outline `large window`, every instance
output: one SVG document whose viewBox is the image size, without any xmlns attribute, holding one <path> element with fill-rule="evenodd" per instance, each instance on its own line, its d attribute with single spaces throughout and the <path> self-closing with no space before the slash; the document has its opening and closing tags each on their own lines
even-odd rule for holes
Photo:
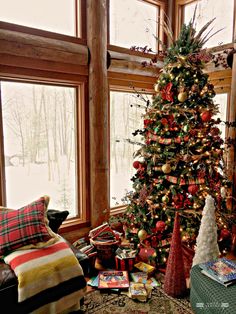
<svg viewBox="0 0 236 314">
<path fill-rule="evenodd" d="M 147 45 L 147 46 L 155 51 L 158 43 L 155 38 L 156 36 L 158 37 L 157 31 L 160 25 L 159 14 L 160 14 L 158 6 L 151 5 L 151 4 L 144 1 L 136 0 L 110 0 L 110 44 L 124 47 L 129 48 L 132 46 L 139 46 L 143 47 Z"/>
<path fill-rule="evenodd" d="M 7 206 L 13 208 L 18 208 L 32 201 L 45 194 L 50 196 L 50 208 L 56 208 L 62 210 L 69 210 L 71 217 L 77 215 L 76 168 L 76 89 L 72 87 L 68 87 L 11 82 L 5 82 L 1 81 L 1 97 L 4 141 L 5 172 L 6 186 L 6 198 Z"/>
<path fill-rule="evenodd" d="M 215 119 L 220 118 L 222 122 L 219 126 L 220 131 L 221 129 L 221 136 L 223 140 L 225 140 L 226 134 L 226 127 L 224 122 L 228 120 L 227 117 L 227 111 L 228 99 L 228 95 L 227 93 L 223 93 L 221 94 L 216 94 L 216 96 L 214 98 L 214 103 L 218 104 L 219 106 L 219 113 L 214 117 Z"/>
<path fill-rule="evenodd" d="M 221 29 L 223 29 L 216 34 L 206 42 L 205 46 L 208 47 L 218 46 L 221 44 L 231 43 L 233 38 L 233 28 L 234 6 L 234 0 L 221 1 L 211 0 L 198 0 L 200 1 L 195 1 L 188 4 L 184 5 L 184 22 L 188 23 L 193 16 L 193 13 L 196 5 L 197 5 L 196 18 L 196 30 L 198 31 L 209 21 L 213 18 L 216 18 L 212 25 L 214 27 L 211 33 L 213 33 Z"/>
<path fill-rule="evenodd" d="M 143 129 L 143 118 L 142 116 L 145 112 L 146 104 L 145 99 L 148 100 L 149 96 L 145 95 L 143 100 L 135 94 L 131 93 L 111 91 L 110 94 L 110 206 L 113 207 L 118 206 L 123 204 L 123 200 L 127 192 L 132 191 L 132 183 L 131 178 L 134 174 L 135 170 L 133 167 L 134 157 L 134 153 L 140 148 L 143 141 L 142 137 L 139 135 L 135 136 L 131 133 L 139 129 Z"/>
<path fill-rule="evenodd" d="M 78 8 L 80 8 L 80 0 L 11 0 L 0 0 L 0 20 L 3 21 L 22 25 L 36 28 L 64 34 L 74 36 L 76 35 L 76 26 L 77 24 L 75 20 L 77 14 L 79 18 L 79 15 L 75 11 L 76 6 L 75 5 L 76 1 L 78 4 Z M 79 37 L 81 32 L 77 29 Z"/>
</svg>

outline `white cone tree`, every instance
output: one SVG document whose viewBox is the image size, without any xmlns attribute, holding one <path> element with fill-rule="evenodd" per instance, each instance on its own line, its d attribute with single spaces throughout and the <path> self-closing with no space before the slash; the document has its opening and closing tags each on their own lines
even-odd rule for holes
<svg viewBox="0 0 236 314">
<path fill-rule="evenodd" d="M 192 266 L 201 263 L 207 262 L 214 259 L 218 258 L 220 253 L 217 241 L 217 229 L 215 213 L 215 208 L 213 196 L 207 195 L 205 204 L 202 215 L 201 223 L 198 235 L 196 241 L 196 247 L 195 254 L 193 260 Z"/>
</svg>

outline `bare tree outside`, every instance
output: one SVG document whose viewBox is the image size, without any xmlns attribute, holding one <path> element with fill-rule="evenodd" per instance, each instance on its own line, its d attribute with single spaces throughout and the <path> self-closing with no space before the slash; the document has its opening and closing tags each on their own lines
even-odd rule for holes
<svg viewBox="0 0 236 314">
<path fill-rule="evenodd" d="M 3 120 L 4 144 L 7 202 L 7 206 L 14 208 L 18 208 L 26 203 L 31 201 L 40 196 L 47 193 L 51 198 L 49 206 L 52 208 L 66 209 L 70 211 L 70 216 L 76 216 L 75 178 L 76 174 L 75 161 L 75 142 L 76 138 L 75 129 L 75 104 L 76 94 L 74 88 L 34 84 L 30 84 L 9 82 L 1 82 Z"/>
</svg>

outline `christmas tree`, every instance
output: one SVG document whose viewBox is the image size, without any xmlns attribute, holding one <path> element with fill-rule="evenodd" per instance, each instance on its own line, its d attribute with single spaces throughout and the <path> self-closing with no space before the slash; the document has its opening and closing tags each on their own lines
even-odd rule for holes
<svg viewBox="0 0 236 314">
<path fill-rule="evenodd" d="M 205 65 L 212 59 L 212 55 L 202 48 L 210 36 L 207 30 L 213 19 L 208 23 L 196 34 L 193 18 L 188 25 L 183 25 L 178 39 L 174 41 L 169 30 L 168 32 L 172 45 L 167 49 L 164 61 L 164 66 L 159 75 L 155 87 L 155 94 L 151 103 L 147 107 L 144 117 L 144 128 L 134 132 L 143 136 L 144 142 L 134 156 L 135 160 L 132 166 L 137 170 L 132 178 L 133 184 L 133 191 L 126 196 L 128 203 L 127 209 L 121 220 L 126 229 L 126 236 L 139 247 L 151 246 L 157 250 L 153 257 L 157 265 L 165 264 L 168 254 L 175 212 L 179 211 L 180 219 L 182 240 L 187 241 L 188 245 L 194 246 L 199 229 L 202 211 L 205 204 L 205 199 L 208 194 L 212 196 L 216 204 L 217 217 L 221 219 L 221 224 L 225 226 L 225 222 L 221 218 L 222 209 L 226 212 L 225 201 L 220 194 L 221 188 L 229 184 L 226 176 L 223 157 L 224 149 L 220 131 L 217 125 L 222 121 L 213 116 L 219 112 L 219 106 L 212 101 L 215 95 L 214 86 L 209 83 L 208 74 L 204 72 Z"/>
<path fill-rule="evenodd" d="M 199 233 L 196 240 L 196 244 L 195 257 L 194 255 L 192 266 L 196 264 L 203 263 L 210 261 L 219 257 L 219 249 L 217 241 L 217 228 L 215 214 L 215 209 L 214 200 L 209 194 L 206 198 L 206 202 L 205 206 L 203 210 L 200 228 Z"/>
</svg>

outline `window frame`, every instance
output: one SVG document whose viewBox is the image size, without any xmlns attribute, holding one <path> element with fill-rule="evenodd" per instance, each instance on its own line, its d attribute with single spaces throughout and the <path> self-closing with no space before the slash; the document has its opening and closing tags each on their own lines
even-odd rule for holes
<svg viewBox="0 0 236 314">
<path fill-rule="evenodd" d="M 176 0 L 175 3 L 175 24 L 174 22 L 175 28 L 175 39 L 177 39 L 179 32 L 180 34 L 181 27 L 183 23 L 184 19 L 184 9 L 185 5 L 195 2 L 197 3 L 197 0 Z M 233 38 L 235 38 L 235 25 L 236 7 L 236 1 L 234 0 L 234 8 L 233 19 L 233 23 L 232 27 L 233 27 L 232 37 L 232 41 L 221 46 L 225 46 L 229 45 L 232 46 L 233 44 Z M 216 45 L 215 47 L 217 47 Z M 212 48 L 214 48 L 213 46 Z"/>
<path fill-rule="evenodd" d="M 22 25 L 8 22 L 5 22 L 0 20 L 0 29 L 5 29 L 22 32 L 23 33 L 41 36 L 44 36 L 48 38 L 56 39 L 78 43 L 85 44 L 87 43 L 87 29 L 86 25 L 87 21 L 86 6 L 86 0 L 80 0 L 80 5 L 78 5 L 78 0 L 74 0 L 75 20 L 75 35 L 73 36 L 41 29 Z M 80 25 L 78 22 L 78 14 L 80 10 L 80 19 L 79 17 Z M 81 36 L 78 36 L 79 31 L 79 27 L 80 29 Z"/>
<path fill-rule="evenodd" d="M 113 49 L 117 51 L 128 51 L 131 49 L 124 47 L 115 45 L 111 43 L 110 42 L 110 1 L 113 1 L 111 0 L 107 0 L 107 38 L 108 50 Z M 167 14 L 167 8 L 168 0 L 136 0 L 142 2 L 156 6 L 159 10 L 159 14 L 160 22 L 164 19 L 164 15 Z M 166 39 L 167 40 L 162 27 L 161 28 L 161 23 L 157 24 L 157 31 L 156 33 L 157 35 L 163 43 L 166 43 Z M 158 42 L 156 49 L 156 53 L 157 53 L 161 50 L 161 46 Z"/>
<path fill-rule="evenodd" d="M 87 128 L 89 122 L 87 102 L 88 104 L 88 54 L 86 32 L 86 0 L 81 0 L 80 7 L 81 16 L 80 20 L 81 24 L 81 38 L 71 36 L 11 23 L 0 21 L 0 40 L 4 41 L 8 34 L 14 34 L 15 37 L 23 38 L 24 44 L 19 47 L 24 52 L 19 55 L 13 49 L 7 48 L 9 53 L 4 50 L 0 52 L 1 57 L 0 66 L 0 80 L 3 81 L 23 82 L 66 86 L 76 88 L 76 120 L 77 128 L 76 135 L 77 163 L 76 194 L 78 207 L 80 211 L 79 216 L 67 219 L 61 228 L 61 232 L 69 232 L 78 229 L 78 223 L 81 228 L 90 226 L 90 200 L 89 195 L 90 191 L 89 184 L 89 164 L 86 162 L 89 158 L 89 148 L 88 144 L 89 136 Z M 4 166 L 3 131 L 2 118 L 2 112 L 0 112 L 0 202 L 2 206 L 6 205 L 6 192 Z M 52 41 L 51 51 L 53 51 L 53 47 L 63 47 L 61 57 L 57 58 L 56 50 L 55 60 L 51 61 L 52 57 L 49 52 L 50 59 L 48 58 L 47 49 L 45 49 L 45 44 L 48 40 Z M 76 47 L 81 53 L 76 63 L 70 60 L 63 61 L 63 54 L 71 53 L 76 55 L 72 47 Z M 78 14 L 77 0 L 75 2 L 75 14 Z M 40 51 L 46 55 L 42 57 L 36 51 Z M 13 45 L 17 45 L 17 38 Z"/>
<path fill-rule="evenodd" d="M 5 79 L 0 76 L 1 81 L 37 84 L 54 86 L 70 87 L 75 88 L 76 99 L 75 104 L 76 142 L 76 171 L 75 175 L 76 179 L 76 205 L 79 209 L 78 216 L 67 219 L 64 223 L 64 227 L 71 227 L 75 224 L 87 225 L 89 218 L 89 208 L 87 200 L 88 182 L 88 170 L 86 166 L 86 162 L 88 155 L 86 144 L 87 133 L 86 130 L 86 126 L 87 116 L 85 102 L 86 84 L 83 80 L 79 80 L 76 82 L 67 83 L 62 80 L 57 82 L 50 80 L 44 80 L 43 82 L 36 79 L 32 80 L 11 78 Z M 4 147 L 3 132 L 2 109 L 2 100 L 0 97 L 0 155 L 0 199 L 2 206 L 6 206 L 6 196 L 5 173 Z M 0 85 L 0 96 L 1 94 L 1 83 Z"/>
</svg>

